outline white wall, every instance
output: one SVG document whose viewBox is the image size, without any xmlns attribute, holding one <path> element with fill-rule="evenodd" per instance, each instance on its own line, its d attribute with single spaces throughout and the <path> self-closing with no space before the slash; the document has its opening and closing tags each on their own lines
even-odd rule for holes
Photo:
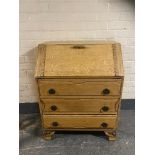
<svg viewBox="0 0 155 155">
<path fill-rule="evenodd" d="M 36 84 L 34 78 L 34 73 L 36 54 L 36 45 L 45 41 L 57 41 L 90 40 L 110 40 L 120 42 L 122 45 L 123 56 L 124 60 L 125 74 L 125 81 L 123 93 L 123 98 L 134 98 L 134 61 L 135 63 L 134 54 L 134 0 L 20 0 L 20 103 L 29 102 L 34 102 L 38 101 L 38 94 Z"/>
</svg>

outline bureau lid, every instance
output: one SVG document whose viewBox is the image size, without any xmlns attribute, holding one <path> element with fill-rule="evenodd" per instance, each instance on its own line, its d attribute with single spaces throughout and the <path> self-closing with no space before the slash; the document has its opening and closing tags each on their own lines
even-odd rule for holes
<svg viewBox="0 0 155 155">
<path fill-rule="evenodd" d="M 55 44 L 49 43 L 45 43 L 47 44 L 42 44 L 38 45 L 38 53 L 36 69 L 35 77 L 38 78 L 48 78 L 60 77 L 58 78 L 65 77 L 110 77 L 123 76 L 123 65 L 122 60 L 121 47 L 119 43 L 89 43 L 85 44 L 79 43 L 64 44 L 64 43 Z"/>
</svg>

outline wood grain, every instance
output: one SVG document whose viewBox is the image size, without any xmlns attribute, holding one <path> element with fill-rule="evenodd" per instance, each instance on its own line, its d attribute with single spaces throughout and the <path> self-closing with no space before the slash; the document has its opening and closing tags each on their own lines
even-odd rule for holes
<svg viewBox="0 0 155 155">
<path fill-rule="evenodd" d="M 119 77 L 123 76 L 123 67 L 121 63 L 122 59 L 121 54 L 121 49 L 120 44 L 116 43 L 104 43 L 106 44 L 96 43 L 92 44 L 92 43 L 83 44 L 78 42 L 73 44 L 58 43 L 56 44 L 51 43 L 41 44 L 38 47 L 38 52 L 39 50 L 38 57 L 36 71 L 35 77 L 37 78 L 54 77 L 58 78 L 67 77 Z M 83 46 L 86 48 L 72 48 L 77 45 L 79 46 Z M 114 53 L 116 54 L 116 58 L 120 59 L 119 61 L 115 60 L 113 55 Z M 117 62 L 116 66 L 114 63 L 114 61 L 118 61 Z M 115 71 L 118 71 L 116 75 Z M 116 67 L 117 70 L 115 70 L 115 66 Z"/>
<path fill-rule="evenodd" d="M 43 114 L 117 114 L 117 110 L 119 101 L 119 99 L 97 99 L 99 98 L 93 99 L 78 99 L 80 98 L 73 99 L 69 98 L 63 99 L 65 98 L 61 98 L 57 99 L 41 99 L 41 103 L 43 106 Z M 56 107 L 56 110 L 52 110 L 51 108 L 52 106 Z M 106 107 L 107 108 L 108 106 L 108 111 L 102 109 Z"/>
<path fill-rule="evenodd" d="M 103 91 L 104 89 L 108 89 L 110 90 L 110 94 L 106 96 L 119 95 L 120 95 L 121 84 L 121 80 L 111 80 L 110 82 L 105 80 L 97 81 L 92 80 L 94 79 L 78 80 L 80 81 L 72 79 L 71 80 L 65 79 L 66 80 L 60 79 L 55 79 L 57 80 L 52 79 L 50 80 L 39 80 L 40 95 L 43 96 L 52 96 L 69 95 L 96 95 L 100 96 L 101 94 L 103 97 Z M 56 91 L 55 94 L 52 95 L 48 93 L 48 89 L 49 91 L 51 88 L 55 90 Z"/>
<path fill-rule="evenodd" d="M 93 42 L 49 42 L 38 45 L 38 54 L 35 75 L 38 87 L 40 101 L 39 105 L 44 138 L 49 139 L 53 138 L 54 131 L 60 130 L 89 131 L 104 131 L 109 140 L 116 140 L 116 129 L 118 125 L 119 114 L 120 108 L 120 104 L 122 93 L 124 77 L 123 64 L 121 46 L 119 43 L 113 42 L 105 42 L 101 41 Z M 106 95 L 103 92 L 104 88 L 110 90 L 110 93 Z M 54 94 L 49 94 L 49 89 L 54 89 Z M 108 107 L 108 111 L 103 110 L 103 107 Z"/>
<path fill-rule="evenodd" d="M 44 124 L 44 128 L 52 128 L 53 130 L 59 128 L 82 128 L 99 128 L 103 129 L 104 127 L 100 124 L 104 123 L 107 123 L 108 126 L 105 128 L 111 129 L 115 129 L 117 121 L 117 117 L 113 115 L 108 115 L 103 116 L 99 115 L 43 115 Z M 52 126 L 53 121 L 58 123 L 58 126 Z"/>
<path fill-rule="evenodd" d="M 39 78 L 44 76 L 45 63 L 46 51 L 46 45 L 45 44 L 42 44 L 38 45 L 38 47 L 37 60 L 36 64 L 35 73 L 35 78 Z"/>
<path fill-rule="evenodd" d="M 123 77 L 124 75 L 123 62 L 122 58 L 121 45 L 118 43 L 116 44 L 111 45 L 113 46 L 114 60 L 115 66 L 115 70 L 116 76 L 120 76 Z"/>
<path fill-rule="evenodd" d="M 48 46 L 47 47 L 46 53 L 45 72 L 45 76 L 92 76 L 90 75 L 97 76 L 114 76 L 114 64 L 113 59 L 112 46 L 110 45 L 84 45 L 85 48 L 78 48 L 80 49 L 72 48 L 77 45 L 50 45 Z"/>
</svg>

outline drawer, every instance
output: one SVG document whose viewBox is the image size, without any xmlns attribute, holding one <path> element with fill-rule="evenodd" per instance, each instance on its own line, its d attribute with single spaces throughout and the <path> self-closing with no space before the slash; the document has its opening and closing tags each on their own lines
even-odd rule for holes
<svg viewBox="0 0 155 155">
<path fill-rule="evenodd" d="M 79 129 L 85 128 L 90 129 L 115 129 L 117 124 L 117 119 L 116 115 L 107 115 L 103 116 L 99 115 L 43 115 L 43 124 L 44 128 L 65 129 L 69 128 L 76 129 L 76 128 Z"/>
<path fill-rule="evenodd" d="M 42 109 L 44 114 L 89 114 L 116 114 L 117 112 L 118 107 L 120 99 L 104 99 L 102 98 L 98 99 L 94 98 L 88 99 L 84 98 L 62 98 L 60 99 L 41 99 L 41 102 L 43 109 Z"/>
<path fill-rule="evenodd" d="M 116 96 L 120 95 L 121 91 L 121 87 L 122 81 L 119 79 L 105 80 L 101 79 L 101 80 L 90 79 L 84 80 L 80 79 L 52 79 L 50 80 L 39 80 L 38 82 L 39 86 L 40 96 L 54 96 L 77 95 L 93 95 L 112 96 Z"/>
</svg>

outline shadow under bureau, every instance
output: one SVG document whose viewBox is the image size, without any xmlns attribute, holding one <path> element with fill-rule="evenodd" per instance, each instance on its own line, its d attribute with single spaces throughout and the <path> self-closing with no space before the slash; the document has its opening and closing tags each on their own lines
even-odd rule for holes
<svg viewBox="0 0 155 155">
<path fill-rule="evenodd" d="M 59 130 L 90 131 L 103 131 L 109 140 L 115 140 L 116 136 L 116 131 L 118 124 L 118 120 L 123 83 L 124 78 L 121 48 L 120 43 L 110 42 L 73 42 L 69 43 L 65 42 L 48 42 L 50 43 L 38 44 L 38 52 L 35 76 L 37 82 L 40 100 L 39 105 L 42 123 L 43 135 L 44 139 L 52 139 L 55 131 Z"/>
</svg>

